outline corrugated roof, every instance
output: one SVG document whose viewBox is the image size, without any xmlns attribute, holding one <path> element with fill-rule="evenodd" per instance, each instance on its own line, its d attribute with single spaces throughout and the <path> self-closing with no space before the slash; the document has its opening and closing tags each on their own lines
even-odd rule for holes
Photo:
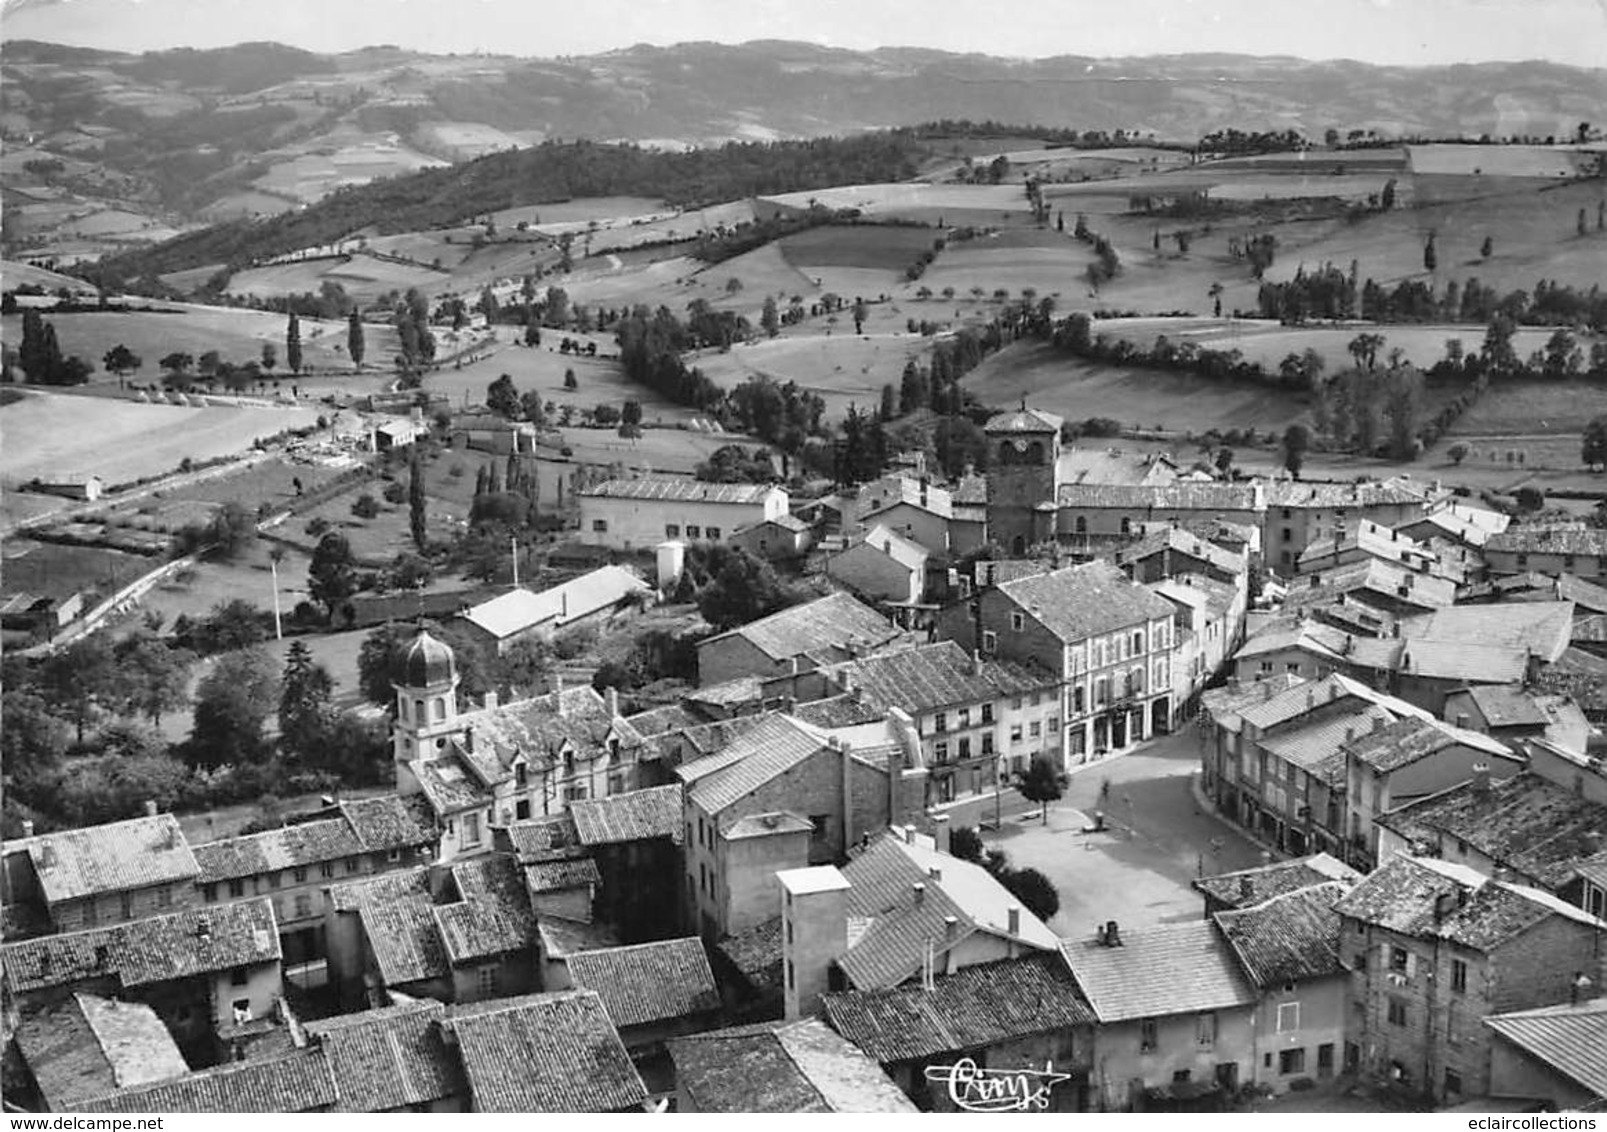
<svg viewBox="0 0 1607 1132">
<path fill-rule="evenodd" d="M 823 996 L 822 1007 L 831 1026 L 882 1065 L 978 1049 L 1035 1035 L 1093 1024 L 1094 1016 L 1058 955 L 1041 955 L 969 966 L 935 980 L 930 990 L 913 983 L 880 990 L 842 992 Z"/>
<path fill-rule="evenodd" d="M 845 593 L 835 593 L 806 603 L 791 607 L 699 643 L 699 650 L 721 641 L 740 636 L 775 660 L 831 649 L 845 650 L 852 641 L 868 649 L 877 647 L 898 636 L 900 631 L 872 608 Z"/>
<path fill-rule="evenodd" d="M 1484 1024 L 1534 1058 L 1573 1080 L 1599 1097 L 1607 1098 L 1607 1000 L 1596 999 L 1573 1005 L 1557 1005 L 1537 1009 L 1484 1017 Z"/>
<path fill-rule="evenodd" d="M 1099 560 L 1001 584 L 997 589 L 1067 643 L 1161 619 L 1171 619 L 1175 613 L 1171 603 L 1136 584 L 1114 565 Z"/>
<path fill-rule="evenodd" d="M 638 479 L 613 479 L 578 492 L 583 497 L 679 501 L 724 504 L 760 504 L 771 492 L 781 492 L 781 488 L 767 484 L 723 484 L 687 479 L 642 478 Z"/>
<path fill-rule="evenodd" d="M 1256 997 L 1215 926 L 1206 920 L 1166 925 L 1121 935 L 1122 945 L 1111 947 L 1093 941 L 1063 940 L 1060 949 L 1099 1021 L 1106 1024 L 1143 1018 L 1218 1010 L 1254 1004 Z"/>
<path fill-rule="evenodd" d="M 618 604 L 634 593 L 651 593 L 652 589 L 633 572 L 623 567 L 609 565 L 538 593 L 522 587 L 465 610 L 463 617 L 493 637 L 502 639 L 550 622 L 555 629 Z"/>
<path fill-rule="evenodd" d="M 719 1010 L 721 1001 L 702 941 L 695 936 L 616 948 L 591 950 L 569 957 L 568 969 L 575 986 L 597 992 L 617 1028 L 683 1019 Z"/>
<path fill-rule="evenodd" d="M 784 1113 L 821 1112 L 857 1113 L 915 1112 L 915 1107 L 868 1056 L 815 1018 L 796 1021 L 763 1023 L 672 1039 L 668 1044 L 674 1062 L 678 1084 L 691 1097 L 698 1112 Z"/>
<path fill-rule="evenodd" d="M 1339 946 L 1341 921 L 1333 906 L 1348 891 L 1349 885 L 1332 881 L 1288 892 L 1247 908 L 1216 913 L 1213 918 L 1251 981 L 1262 988 L 1291 982 L 1328 977 L 1344 973 Z"/>
<path fill-rule="evenodd" d="M 678 782 L 667 785 L 594 799 L 571 801 L 570 809 L 580 841 L 587 846 L 660 838 L 680 841 L 682 826 L 682 787 Z"/>
<path fill-rule="evenodd" d="M 165 813 L 118 822 L 56 832 L 5 844 L 7 853 L 23 848 L 30 857 L 45 900 L 53 904 L 98 894 L 128 891 L 163 884 L 194 882 L 201 871 L 174 815 Z"/>
<path fill-rule="evenodd" d="M 521 1113 L 606 1112 L 635 1108 L 647 1099 L 647 1091 L 597 993 L 577 990 L 453 1008 L 449 1025 L 454 1031 L 476 1111 Z"/>
</svg>

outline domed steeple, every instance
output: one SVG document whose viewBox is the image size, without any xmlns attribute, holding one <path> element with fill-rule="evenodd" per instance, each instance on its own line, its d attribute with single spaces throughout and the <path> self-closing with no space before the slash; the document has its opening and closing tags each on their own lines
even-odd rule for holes
<svg viewBox="0 0 1607 1132">
<path fill-rule="evenodd" d="M 421 628 L 405 650 L 393 673 L 393 681 L 398 687 L 413 688 L 426 688 L 456 683 L 457 678 L 454 652 L 449 646 L 430 635 L 425 629 Z"/>
</svg>

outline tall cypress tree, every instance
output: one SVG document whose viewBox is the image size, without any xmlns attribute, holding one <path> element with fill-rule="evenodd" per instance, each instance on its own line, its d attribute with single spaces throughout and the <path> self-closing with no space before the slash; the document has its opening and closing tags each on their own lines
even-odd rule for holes
<svg viewBox="0 0 1607 1132">
<path fill-rule="evenodd" d="M 301 336 L 298 316 L 293 310 L 289 315 L 286 336 L 286 360 L 292 372 L 299 375 L 302 368 L 302 353 Z"/>
<path fill-rule="evenodd" d="M 411 463 L 409 491 L 410 519 L 411 536 L 421 554 L 427 550 L 427 535 L 424 487 L 420 460 L 416 454 Z"/>
<path fill-rule="evenodd" d="M 360 367 L 363 361 L 365 352 L 365 344 L 364 329 L 358 311 L 354 309 L 349 315 L 348 324 L 348 352 L 354 366 Z"/>
</svg>

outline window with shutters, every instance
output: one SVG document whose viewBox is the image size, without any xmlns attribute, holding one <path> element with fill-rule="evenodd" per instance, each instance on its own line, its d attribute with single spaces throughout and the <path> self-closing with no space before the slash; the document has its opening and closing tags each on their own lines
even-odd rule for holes
<svg viewBox="0 0 1607 1132">
<path fill-rule="evenodd" d="M 1464 961 L 1453 959 L 1451 965 L 1451 984 L 1453 992 L 1460 993 L 1466 993 L 1467 987 L 1467 965 Z"/>
<path fill-rule="evenodd" d="M 1216 1041 L 1217 1033 L 1217 1017 L 1215 1013 L 1202 1013 L 1196 1016 L 1196 1045 L 1202 1049 L 1213 1049 Z"/>
<path fill-rule="evenodd" d="M 1152 1018 L 1148 1018 L 1140 1020 L 1140 1052 L 1154 1052 L 1157 1047 L 1157 1020 Z"/>
<path fill-rule="evenodd" d="M 1409 952 L 1404 948 L 1391 946 L 1389 950 L 1389 961 L 1388 966 L 1389 970 L 1402 973 L 1409 973 Z"/>
<path fill-rule="evenodd" d="M 1396 996 L 1389 996 L 1387 1004 L 1387 1019 L 1390 1025 L 1405 1028 L 1408 1024 L 1408 1008 L 1406 1000 Z"/>
<path fill-rule="evenodd" d="M 1300 1027 L 1300 1004 L 1297 1002 L 1279 1003 L 1277 1010 L 1276 1030 L 1280 1033 L 1298 1031 Z"/>
</svg>

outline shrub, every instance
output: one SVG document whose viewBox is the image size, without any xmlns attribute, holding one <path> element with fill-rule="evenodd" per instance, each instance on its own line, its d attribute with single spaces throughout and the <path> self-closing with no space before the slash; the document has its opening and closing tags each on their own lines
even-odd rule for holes
<svg viewBox="0 0 1607 1132">
<path fill-rule="evenodd" d="M 351 512 L 357 518 L 366 520 L 376 518 L 380 512 L 378 501 L 370 493 L 363 493 L 352 505 Z"/>
<path fill-rule="evenodd" d="M 407 488 L 399 481 L 392 481 L 386 485 L 382 493 L 385 501 L 394 505 L 402 504 L 407 498 Z"/>
</svg>

